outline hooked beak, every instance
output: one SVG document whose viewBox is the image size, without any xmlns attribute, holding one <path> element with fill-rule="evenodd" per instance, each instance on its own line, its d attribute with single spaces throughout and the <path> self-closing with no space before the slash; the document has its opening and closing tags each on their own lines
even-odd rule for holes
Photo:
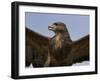
<svg viewBox="0 0 100 81">
<path fill-rule="evenodd" d="M 55 25 L 49 25 L 48 28 L 50 30 L 54 30 L 55 29 Z"/>
<path fill-rule="evenodd" d="M 51 30 L 54 28 L 52 26 L 48 26 L 48 29 Z"/>
</svg>

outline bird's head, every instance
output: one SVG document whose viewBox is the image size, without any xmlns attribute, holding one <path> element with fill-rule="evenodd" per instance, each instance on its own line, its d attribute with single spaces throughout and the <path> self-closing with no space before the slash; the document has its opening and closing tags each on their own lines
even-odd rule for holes
<svg viewBox="0 0 100 81">
<path fill-rule="evenodd" d="M 55 33 L 58 32 L 63 32 L 67 30 L 66 27 L 66 25 L 64 23 L 60 22 L 56 22 L 48 26 L 48 29 L 54 31 Z"/>
</svg>

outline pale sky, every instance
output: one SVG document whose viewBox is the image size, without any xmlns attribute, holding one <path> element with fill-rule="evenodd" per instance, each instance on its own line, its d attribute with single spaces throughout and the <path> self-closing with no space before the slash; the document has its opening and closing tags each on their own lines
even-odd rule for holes
<svg viewBox="0 0 100 81">
<path fill-rule="evenodd" d="M 45 36 L 47 36 L 52 37 L 54 34 L 52 31 L 48 30 L 48 25 L 58 21 L 61 22 L 65 23 L 70 34 L 72 40 L 76 40 L 88 34 L 89 34 L 89 16 L 87 15 L 82 15 L 68 14 L 56 14 L 42 13 L 27 12 L 25 12 L 25 26 L 33 30 L 34 31 L 39 33 Z"/>
</svg>

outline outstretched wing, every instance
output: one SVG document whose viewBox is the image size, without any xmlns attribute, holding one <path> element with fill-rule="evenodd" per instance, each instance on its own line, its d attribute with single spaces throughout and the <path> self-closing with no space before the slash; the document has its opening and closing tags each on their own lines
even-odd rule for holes
<svg viewBox="0 0 100 81">
<path fill-rule="evenodd" d="M 67 65 L 71 65 L 77 62 L 81 62 L 87 60 L 89 60 L 89 35 L 86 36 L 82 38 L 77 41 L 73 42 L 71 47 L 72 47 L 71 55 L 70 53 L 69 56 L 67 58 Z"/>
<path fill-rule="evenodd" d="M 26 27 L 26 60 L 25 58 L 26 62 L 26 66 L 29 66 L 31 62 L 33 66 L 36 67 L 36 66 L 40 67 L 44 66 L 45 63 L 47 59 L 48 55 L 48 51 L 49 39 L 51 38 L 46 37 L 35 32 L 31 30 Z"/>
</svg>

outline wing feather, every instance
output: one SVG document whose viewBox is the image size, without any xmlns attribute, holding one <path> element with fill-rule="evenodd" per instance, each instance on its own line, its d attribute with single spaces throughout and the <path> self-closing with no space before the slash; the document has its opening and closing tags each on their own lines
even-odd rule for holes
<svg viewBox="0 0 100 81">
<path fill-rule="evenodd" d="M 43 66 L 47 59 L 48 55 L 48 50 L 49 40 L 50 38 L 44 36 L 39 34 L 40 33 L 37 33 L 31 30 L 26 27 L 26 66 L 29 65 L 28 66 L 31 64 L 28 65 L 29 64 L 27 63 L 32 63 L 34 67 L 36 66 L 40 67 L 38 66 Z"/>
<path fill-rule="evenodd" d="M 72 42 L 72 47 L 71 45 L 72 48 L 71 53 L 68 55 L 67 60 L 67 65 L 71 65 L 77 62 L 81 62 L 84 61 L 89 60 L 89 35 L 86 36 L 76 41 Z"/>
</svg>

